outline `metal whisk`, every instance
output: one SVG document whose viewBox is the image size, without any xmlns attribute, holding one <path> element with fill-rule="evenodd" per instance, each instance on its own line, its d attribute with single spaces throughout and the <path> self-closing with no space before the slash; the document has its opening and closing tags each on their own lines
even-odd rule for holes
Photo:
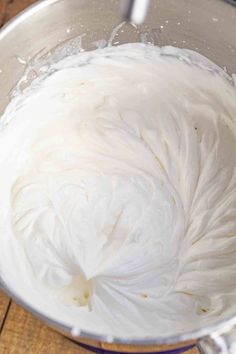
<svg viewBox="0 0 236 354">
<path fill-rule="evenodd" d="M 133 23 L 137 24 L 141 24 L 145 19 L 146 14 L 148 9 L 149 1 L 150 0 L 122 0 L 121 3 L 121 8 L 122 16 L 127 20 Z"/>
</svg>

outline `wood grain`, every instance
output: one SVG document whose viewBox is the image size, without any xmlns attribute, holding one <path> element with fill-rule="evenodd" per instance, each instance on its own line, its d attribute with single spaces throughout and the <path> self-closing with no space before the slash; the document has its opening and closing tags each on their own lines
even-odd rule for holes
<svg viewBox="0 0 236 354">
<path fill-rule="evenodd" d="M 1 26 L 4 22 L 4 18 L 6 11 L 6 7 L 7 3 L 6 0 L 0 0 L 0 28 Z"/>
<path fill-rule="evenodd" d="M 9 20 L 23 10 L 28 6 L 37 1 L 34 0 L 0 0 L 0 11 L 1 9 L 1 3 L 3 8 L 3 13 L 2 22 L 6 23 Z"/>
<path fill-rule="evenodd" d="M 3 327 L 0 338 L 0 354 L 57 354 L 61 353 L 72 354 L 88 354 L 89 352 L 63 336 L 50 329 L 23 309 L 14 303 L 12 303 Z"/>
<path fill-rule="evenodd" d="M 0 292 L 0 354 L 63 354 L 86 354 L 91 353 L 87 350 L 82 348 L 75 343 L 49 328 L 40 321 L 35 318 L 29 313 L 11 301 L 7 296 Z M 11 18 L 31 4 L 35 2 L 35 0 L 0 0 L 0 27 Z M 188 354 L 199 354 L 195 348 L 185 353 Z M 104 354 L 107 352 L 104 349 Z M 118 346 L 116 349 L 119 350 Z"/>
<path fill-rule="evenodd" d="M 4 323 L 5 318 L 7 314 L 8 309 L 10 304 L 10 299 L 5 295 L 1 292 L 0 293 L 0 332 L 1 334 L 1 329 Z"/>
</svg>

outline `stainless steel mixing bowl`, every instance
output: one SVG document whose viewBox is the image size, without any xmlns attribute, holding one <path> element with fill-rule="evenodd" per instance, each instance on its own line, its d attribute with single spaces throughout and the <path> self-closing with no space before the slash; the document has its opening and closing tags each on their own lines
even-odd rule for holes
<svg viewBox="0 0 236 354">
<path fill-rule="evenodd" d="M 103 39 L 109 40 L 114 27 L 121 22 L 118 0 L 45 0 L 39 2 L 22 13 L 4 27 L 0 32 L 0 112 L 3 111 L 9 99 L 9 93 L 23 73 L 25 68 L 22 64 L 22 58 L 27 61 L 36 55 L 40 56 L 67 40 L 83 34 L 82 43 L 84 49 L 89 50 L 94 48 L 94 42 Z M 113 44 L 140 41 L 140 36 L 147 41 L 159 45 L 171 45 L 193 49 L 203 54 L 222 67 L 226 68 L 231 73 L 236 72 L 236 8 L 233 0 L 228 2 L 221 0 L 152 0 L 145 23 L 137 28 L 129 24 L 123 25 L 122 29 L 113 33 Z M 232 314 L 231 318 L 206 328 L 202 328 L 194 332 L 188 332 L 170 337 L 159 337 L 157 332 L 156 337 L 135 339 L 131 337 L 127 340 L 117 337 L 111 338 L 104 335 L 82 331 L 78 334 L 74 332 L 73 339 L 108 349 L 129 352 L 159 352 L 170 351 L 174 353 L 180 352 L 176 348 L 185 348 L 196 343 L 207 353 L 236 353 L 236 345 L 234 345 L 236 314 Z M 45 317 L 31 308 L 8 289 L 7 284 L 1 283 L 2 289 L 28 310 L 57 330 L 62 332 L 68 336 L 72 335 L 72 329 Z"/>
</svg>

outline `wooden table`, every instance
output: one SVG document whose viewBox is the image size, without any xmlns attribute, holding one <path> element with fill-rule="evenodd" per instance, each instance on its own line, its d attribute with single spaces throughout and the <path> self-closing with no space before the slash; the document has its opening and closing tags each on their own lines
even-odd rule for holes
<svg viewBox="0 0 236 354">
<path fill-rule="evenodd" d="M 61 335 L 50 329 L 12 301 L 0 291 L 0 353 L 3 354 L 84 354 L 92 353 L 87 350 L 82 348 L 75 343 Z M 36 0 L 0 0 L 0 26 L 1 26 L 20 11 L 35 1 Z M 191 350 L 185 353 L 188 354 L 197 354 L 196 350 Z"/>
</svg>

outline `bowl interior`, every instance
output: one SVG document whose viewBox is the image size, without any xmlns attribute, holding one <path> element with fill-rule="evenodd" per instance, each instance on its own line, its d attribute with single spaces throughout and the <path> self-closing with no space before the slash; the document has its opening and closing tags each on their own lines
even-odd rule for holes
<svg viewBox="0 0 236 354">
<path fill-rule="evenodd" d="M 119 7 L 120 3 L 116 0 L 88 0 L 45 0 L 38 3 L 21 14 L 0 31 L 0 80 L 1 84 L 0 101 L 0 113 L 3 112 L 9 100 L 9 95 L 18 81 L 29 67 L 29 62 L 36 62 L 39 66 L 50 58 L 56 60 L 63 55 L 68 55 L 80 49 L 89 50 L 95 49 L 99 45 L 103 46 L 109 43 L 115 45 L 131 42 L 143 41 L 157 45 L 169 45 L 196 50 L 210 59 L 220 66 L 225 68 L 230 73 L 236 72 L 236 62 L 235 58 L 236 48 L 235 34 L 236 26 L 236 7 L 224 1 L 218 0 L 165 0 L 152 0 L 145 23 L 138 27 L 127 23 L 121 23 Z M 150 339 L 147 343 L 162 342 L 171 342 L 188 339 L 208 333 L 213 328 L 208 328 L 198 332 L 186 334 L 166 339 Z M 66 42 L 67 52 L 60 49 Z M 63 331 L 70 331 L 70 329 L 61 326 Z M 85 335 L 95 338 L 94 334 Z M 40 314 L 36 312 L 36 315 L 43 318 Z M 55 325 L 60 328 L 60 323 Z M 121 339 L 117 338 L 117 343 Z M 33 68 L 33 72 L 37 69 Z"/>
</svg>

